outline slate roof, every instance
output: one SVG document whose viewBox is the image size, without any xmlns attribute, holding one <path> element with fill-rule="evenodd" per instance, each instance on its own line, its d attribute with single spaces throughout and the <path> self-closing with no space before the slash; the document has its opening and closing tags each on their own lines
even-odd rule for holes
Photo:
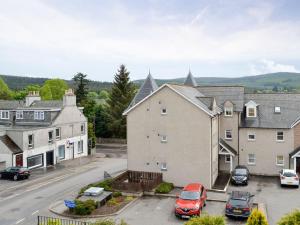
<svg viewBox="0 0 300 225">
<path fill-rule="evenodd" d="M 223 140 L 221 137 L 219 140 L 219 142 L 223 147 L 224 145 L 224 149 L 225 148 L 232 153 L 232 154 L 237 155 L 237 151 Z"/>
<path fill-rule="evenodd" d="M 9 138 L 9 136 L 5 135 L 4 136 L 0 136 L 0 140 L 3 144 L 7 146 L 10 151 L 14 154 L 20 153 L 24 152 Z"/>
<path fill-rule="evenodd" d="M 243 111 L 244 105 L 244 87 L 240 86 L 198 86 L 197 89 L 204 95 L 208 97 L 214 97 L 216 100 L 217 105 L 222 109 L 223 109 L 224 103 L 228 100 L 232 102 L 234 106 L 234 111 L 241 112 Z"/>
<path fill-rule="evenodd" d="M 300 151 L 300 146 L 298 147 L 290 153 L 289 154 L 290 158 L 291 158 L 295 155 Z"/>
<path fill-rule="evenodd" d="M 184 83 L 184 85 L 196 87 L 197 85 L 197 83 L 192 74 L 190 70 L 188 74 L 188 75 Z"/>
<path fill-rule="evenodd" d="M 35 101 L 28 107 L 29 106 L 25 106 L 25 102 L 21 100 L 12 100 L 14 101 L 6 100 L 0 100 L 0 109 L 14 110 L 15 109 L 25 109 L 23 108 L 30 109 L 28 108 L 35 109 L 42 109 L 40 108 L 46 109 L 58 108 L 62 108 L 63 106 L 63 101 L 59 100 L 40 101 Z"/>
<path fill-rule="evenodd" d="M 274 94 L 245 94 L 244 100 L 245 104 L 251 100 L 258 104 L 257 109 L 257 118 L 246 118 L 245 108 L 242 114 L 242 127 L 248 127 L 271 128 L 290 128 L 295 121 L 299 118 L 300 114 L 300 94 L 293 94 L 278 93 Z M 279 106 L 281 110 L 280 114 L 274 112 L 275 106 Z"/>
<path fill-rule="evenodd" d="M 150 73 L 149 73 L 147 77 L 137 93 L 134 98 L 130 104 L 128 108 L 129 108 L 137 104 L 138 103 L 153 92 L 158 89 L 158 87 L 155 81 Z"/>
</svg>

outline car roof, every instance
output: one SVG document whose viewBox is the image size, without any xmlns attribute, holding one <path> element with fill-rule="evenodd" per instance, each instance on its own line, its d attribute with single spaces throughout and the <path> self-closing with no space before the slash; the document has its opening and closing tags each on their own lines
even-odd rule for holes
<svg viewBox="0 0 300 225">
<path fill-rule="evenodd" d="M 281 171 L 285 172 L 296 173 L 295 170 L 289 169 L 284 169 Z"/>
<path fill-rule="evenodd" d="M 246 200 L 250 197 L 251 194 L 249 192 L 239 191 L 232 191 L 230 199 L 233 199 Z"/>
<path fill-rule="evenodd" d="M 243 165 L 239 165 L 234 168 L 236 169 L 249 169 L 245 166 Z"/>
<path fill-rule="evenodd" d="M 199 189 L 203 186 L 199 183 L 192 183 L 188 184 L 187 186 L 185 186 L 183 190 L 186 191 L 199 191 Z"/>
</svg>

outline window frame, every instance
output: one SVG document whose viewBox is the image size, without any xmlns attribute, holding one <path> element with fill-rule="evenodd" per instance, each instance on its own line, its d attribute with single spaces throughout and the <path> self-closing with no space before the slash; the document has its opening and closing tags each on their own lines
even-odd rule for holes
<svg viewBox="0 0 300 225">
<path fill-rule="evenodd" d="M 167 135 L 160 135 L 161 137 L 161 143 L 167 143 L 168 141 Z"/>
<path fill-rule="evenodd" d="M 34 120 L 44 120 L 45 118 L 45 112 L 43 111 L 36 111 L 38 110 L 34 111 Z"/>
<path fill-rule="evenodd" d="M 59 145 L 58 148 L 58 156 L 59 160 L 61 160 L 65 159 L 65 149 L 66 149 L 65 145 Z M 60 155 L 60 147 L 63 146 L 64 148 L 64 155 L 62 158 Z"/>
<path fill-rule="evenodd" d="M 251 118 L 255 118 L 257 115 L 257 111 L 256 107 L 250 106 L 252 107 L 248 106 L 247 109 L 247 117 Z M 253 115 L 248 114 L 250 113 L 250 109 L 251 109 L 255 110 L 253 111 Z"/>
<path fill-rule="evenodd" d="M 231 162 L 231 155 L 227 154 L 223 156 L 226 156 L 224 157 L 224 161 L 226 164 L 230 164 Z M 228 158 L 227 158 L 229 155 L 229 161 L 227 160 Z"/>
<path fill-rule="evenodd" d="M 161 108 L 161 115 L 167 115 L 167 111 L 166 107 L 162 107 L 164 108 Z M 165 111 L 165 112 L 164 113 L 164 111 Z"/>
<path fill-rule="evenodd" d="M 49 131 L 48 132 L 48 143 L 51 144 L 52 144 L 54 140 L 53 139 L 53 134 L 54 134 L 53 130 Z M 50 140 L 50 133 L 52 137 Z"/>
<path fill-rule="evenodd" d="M 83 140 L 81 140 L 77 142 L 77 154 L 82 154 L 83 152 Z"/>
<path fill-rule="evenodd" d="M 284 132 L 282 131 L 277 131 L 276 134 L 276 141 L 279 142 L 284 142 Z M 279 136 L 282 136 L 282 139 L 278 139 Z M 279 133 L 282 132 L 282 135 L 278 135 L 278 133 Z"/>
<path fill-rule="evenodd" d="M 248 132 L 247 137 L 248 141 L 255 141 L 256 139 L 256 133 L 252 132 Z M 250 136 L 253 135 L 254 137 L 254 139 L 250 139 L 249 136 Z"/>
<path fill-rule="evenodd" d="M 28 134 L 28 149 L 33 149 L 34 147 L 34 134 Z M 32 141 L 31 145 L 30 143 L 29 139 L 30 141 L 29 136 L 32 136 L 31 141 L 32 139 L 31 143 Z"/>
<path fill-rule="evenodd" d="M 276 165 L 279 166 L 284 166 L 284 155 L 276 155 Z M 282 157 L 282 163 L 278 163 L 278 157 L 282 156 L 280 157 Z"/>
<path fill-rule="evenodd" d="M 162 162 L 161 165 L 161 171 L 167 171 L 167 163 L 166 162 Z"/>
<path fill-rule="evenodd" d="M 59 127 L 60 128 L 56 128 L 55 131 L 55 136 L 56 140 L 60 140 L 61 138 L 61 128 Z M 59 132 L 59 136 L 57 136 L 57 129 Z"/>
<path fill-rule="evenodd" d="M 17 110 L 16 113 L 16 119 L 24 119 L 24 115 L 23 110 Z"/>
<path fill-rule="evenodd" d="M 232 136 L 232 130 L 228 129 L 226 129 L 225 132 L 225 140 L 232 140 L 233 139 Z M 227 136 L 227 132 L 230 132 L 231 137 L 229 139 Z"/>
<path fill-rule="evenodd" d="M 250 165 L 256 165 L 256 157 L 254 153 L 249 153 L 247 156 L 247 164 Z M 253 155 L 254 162 L 250 162 L 249 159 L 250 161 L 250 155 Z"/>
<path fill-rule="evenodd" d="M 85 124 L 83 122 L 80 127 L 81 133 L 83 136 L 85 133 Z"/>
<path fill-rule="evenodd" d="M 8 110 L 2 110 L 1 109 L 0 114 L 1 119 L 5 120 L 9 120 L 10 118 L 10 111 Z M 7 114 L 7 117 L 2 116 L 4 115 Z"/>
<path fill-rule="evenodd" d="M 224 116 L 227 117 L 233 117 L 233 107 L 224 107 Z M 230 114 L 226 114 L 229 112 L 230 112 Z"/>
<path fill-rule="evenodd" d="M 281 112 L 281 107 L 279 106 L 274 106 L 274 113 L 280 114 Z"/>
</svg>

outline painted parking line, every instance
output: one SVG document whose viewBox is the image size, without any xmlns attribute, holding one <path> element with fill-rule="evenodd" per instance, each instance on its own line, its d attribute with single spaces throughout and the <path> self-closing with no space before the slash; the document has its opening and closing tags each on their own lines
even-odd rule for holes
<svg viewBox="0 0 300 225">
<path fill-rule="evenodd" d="M 39 210 L 36 210 L 36 211 L 31 214 L 33 215 L 39 212 Z"/>
<path fill-rule="evenodd" d="M 19 220 L 15 223 L 18 224 L 24 221 L 26 219 L 24 218 L 23 218 Z"/>
</svg>

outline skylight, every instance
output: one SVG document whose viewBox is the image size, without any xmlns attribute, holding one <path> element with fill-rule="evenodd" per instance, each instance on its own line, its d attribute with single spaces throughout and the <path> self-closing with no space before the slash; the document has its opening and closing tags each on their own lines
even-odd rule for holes
<svg viewBox="0 0 300 225">
<path fill-rule="evenodd" d="M 275 106 L 274 111 L 276 113 L 280 113 L 281 112 L 281 108 L 279 106 Z"/>
</svg>

